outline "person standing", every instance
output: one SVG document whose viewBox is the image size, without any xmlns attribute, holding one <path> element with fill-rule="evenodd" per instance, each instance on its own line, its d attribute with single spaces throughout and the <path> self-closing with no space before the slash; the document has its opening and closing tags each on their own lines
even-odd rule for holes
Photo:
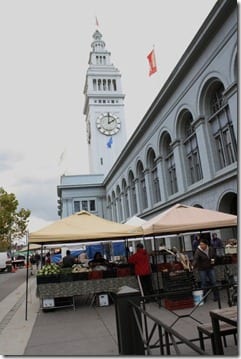
<svg viewBox="0 0 241 359">
<path fill-rule="evenodd" d="M 201 238 L 200 243 L 194 254 L 194 256 L 192 264 L 193 268 L 198 270 L 200 278 L 201 283 L 201 287 L 204 291 L 204 295 L 206 290 L 207 284 L 207 280 L 209 280 L 210 284 L 212 287 L 216 286 L 216 278 L 214 268 L 215 256 L 215 252 L 214 248 L 208 245 L 208 240 L 206 239 Z M 214 289 L 213 292 L 213 297 L 214 301 L 218 301 L 218 291 Z"/>
<path fill-rule="evenodd" d="M 221 248 L 223 247 L 222 241 L 219 237 L 218 239 L 217 233 L 214 233 L 212 234 L 211 245 L 214 249 Z"/>
<path fill-rule="evenodd" d="M 193 240 L 192 242 L 192 246 L 193 254 L 194 254 L 200 243 L 200 237 L 199 235 L 195 235 Z"/>
<path fill-rule="evenodd" d="M 50 252 L 47 252 L 47 253 L 44 259 L 44 264 L 46 265 L 51 264 L 51 259 Z"/>
<path fill-rule="evenodd" d="M 35 259 L 36 267 L 37 271 L 39 268 L 40 260 L 41 258 L 39 253 L 37 251 L 35 254 Z"/>
<path fill-rule="evenodd" d="M 144 248 L 142 243 L 138 243 L 136 247 L 137 251 L 132 255 L 128 258 L 128 263 L 133 264 L 135 269 L 135 276 L 139 276 L 144 295 L 148 295 L 153 294 L 152 284 L 151 269 L 149 258 L 149 256 L 147 252 Z"/>
<path fill-rule="evenodd" d="M 63 257 L 63 265 L 61 266 L 66 267 L 72 267 L 76 262 L 75 258 L 74 257 L 73 255 L 72 257 L 70 250 L 68 250 L 66 251 L 66 255 L 67 256 Z"/>
<path fill-rule="evenodd" d="M 109 261 L 104 258 L 101 253 L 101 252 L 97 251 L 99 252 L 96 252 L 93 259 L 88 262 L 88 264 L 90 268 L 95 269 L 99 267 L 100 267 L 102 271 L 102 267 L 106 267 L 109 263 Z"/>
</svg>

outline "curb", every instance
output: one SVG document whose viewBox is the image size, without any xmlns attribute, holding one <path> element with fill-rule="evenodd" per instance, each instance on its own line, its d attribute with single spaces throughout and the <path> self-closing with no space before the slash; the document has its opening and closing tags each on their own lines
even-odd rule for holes
<svg viewBox="0 0 241 359">
<path fill-rule="evenodd" d="M 39 301 L 36 295 L 36 277 L 32 278 L 29 278 L 28 295 L 28 303 L 27 320 L 25 320 L 26 302 L 26 283 L 21 284 L 18 288 L 8 295 L 1 303 L 2 310 L 0 316 L 0 341 L 1 355 L 23 355 L 34 326 L 39 309 Z"/>
</svg>

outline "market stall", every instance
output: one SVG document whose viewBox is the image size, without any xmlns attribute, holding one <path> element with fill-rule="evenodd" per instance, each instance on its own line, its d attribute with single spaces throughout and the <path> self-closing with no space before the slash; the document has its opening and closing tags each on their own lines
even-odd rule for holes
<svg viewBox="0 0 241 359">
<path fill-rule="evenodd" d="M 91 242 L 99 240 L 106 241 L 111 241 L 129 238 L 140 237 L 144 234 L 142 227 L 116 223 L 94 215 L 86 211 L 82 211 L 53 223 L 39 231 L 30 233 L 29 238 L 28 245 L 34 244 L 38 244 L 42 246 L 55 243 Z M 102 278 L 89 278 L 85 280 L 74 281 L 72 276 L 64 282 L 55 283 L 51 282 L 43 283 L 37 282 L 37 294 L 41 300 L 46 299 L 58 298 L 60 294 L 67 297 L 71 292 L 71 296 L 80 295 L 85 295 L 90 293 L 94 294 L 101 284 L 101 291 L 104 289 L 107 293 L 117 289 L 121 284 L 130 285 L 137 288 L 137 282 L 135 276 L 130 273 L 129 267 L 124 279 L 120 271 L 111 278 L 107 278 L 102 274 Z M 50 298 L 45 297 L 49 295 L 53 296 Z M 51 281 L 51 274 L 48 280 Z"/>
<path fill-rule="evenodd" d="M 115 293 L 123 286 L 127 286 L 139 290 L 138 283 L 136 278 L 133 274 L 133 276 L 106 278 L 87 280 L 68 281 L 64 282 L 50 283 L 43 283 L 37 285 L 37 295 L 41 301 L 40 308 L 54 308 L 58 307 L 58 298 L 71 297 L 70 305 L 74 304 L 74 298 L 77 296 L 88 296 L 93 299 L 96 295 L 109 294 Z"/>
<path fill-rule="evenodd" d="M 237 226 L 237 216 L 220 212 L 179 204 L 174 205 L 174 206 L 154 217 L 142 225 L 145 236 L 153 236 L 155 245 L 155 237 L 159 235 L 168 235 L 186 233 L 195 231 L 200 232 L 212 229 L 229 228 Z M 178 289 L 184 292 L 184 296 L 180 297 L 179 303 L 183 300 L 184 308 L 191 295 L 192 289 L 191 278 L 199 282 L 197 271 L 193 277 L 187 273 L 188 269 L 183 266 L 180 267 L 180 263 L 176 259 L 174 253 L 166 253 L 165 255 L 157 247 L 151 254 L 151 260 L 153 271 L 156 274 L 154 283 L 157 290 L 166 290 L 168 294 L 175 286 L 176 294 L 173 290 L 173 298 L 177 298 Z M 218 281 L 225 281 L 225 274 L 228 270 L 233 275 L 237 275 L 237 254 L 226 255 L 216 263 L 215 268 L 216 276 Z M 187 291 L 187 284 L 189 289 Z M 175 285 L 173 286 L 174 281 Z"/>
</svg>

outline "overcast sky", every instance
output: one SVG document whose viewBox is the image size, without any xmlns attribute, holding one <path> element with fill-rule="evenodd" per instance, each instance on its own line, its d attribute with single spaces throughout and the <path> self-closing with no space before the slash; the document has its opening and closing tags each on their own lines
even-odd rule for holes
<svg viewBox="0 0 241 359">
<path fill-rule="evenodd" d="M 0 0 L 0 44 L 1 48 L 0 67 L 0 92 L 1 100 L 0 111 L 1 129 L 0 152 L 0 184 L 6 191 L 15 193 L 21 207 L 30 209 L 32 213 L 29 228 L 30 232 L 41 228 L 57 219 L 57 186 L 60 182 L 60 174 L 88 174 L 87 145 L 83 111 L 84 103 L 83 91 L 93 33 L 96 29 L 96 16 L 107 48 L 111 53 L 112 62 L 122 73 L 122 87 L 125 94 L 125 111 L 128 136 L 134 131 L 203 22 L 216 2 L 212 0 L 121 0 Z M 147 56 L 154 44 L 158 71 L 149 78 Z M 64 150 L 66 154 L 60 166 L 59 159 Z"/>
</svg>

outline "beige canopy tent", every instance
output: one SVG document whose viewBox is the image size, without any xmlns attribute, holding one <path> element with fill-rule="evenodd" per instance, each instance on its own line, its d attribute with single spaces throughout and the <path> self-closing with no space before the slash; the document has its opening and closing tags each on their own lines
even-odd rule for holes
<svg viewBox="0 0 241 359">
<path fill-rule="evenodd" d="M 210 229 L 216 229 L 237 226 L 237 216 L 216 211 L 195 207 L 189 206 L 182 204 L 177 204 L 167 210 L 151 219 L 144 224 L 142 226 L 145 235 L 152 234 L 173 234 L 189 232 L 194 231 L 198 231 Z"/>
<path fill-rule="evenodd" d="M 134 226 L 125 224 L 121 224 L 107 220 L 86 211 L 82 211 L 57 221 L 38 231 L 30 233 L 29 238 L 29 243 L 37 243 L 41 244 L 48 243 L 73 242 L 78 242 L 82 241 L 86 242 L 100 239 L 105 240 L 125 238 L 141 236 L 143 235 L 143 230 L 141 226 Z"/>
<path fill-rule="evenodd" d="M 126 239 L 124 238 L 143 236 L 143 231 L 142 227 L 116 223 L 102 218 L 85 211 L 81 211 L 63 219 L 57 221 L 49 225 L 38 231 L 29 233 L 28 248 L 33 243 L 42 245 L 55 243 L 86 242 L 95 241 L 99 239 L 103 240 Z M 28 267 L 27 265 L 26 276 L 26 303 L 25 318 L 27 321 L 28 286 Z M 27 262 L 29 257 L 29 251 L 28 249 Z"/>
<path fill-rule="evenodd" d="M 135 225 L 133 226 L 141 225 L 147 222 L 146 221 L 146 220 L 143 219 L 139 217 L 134 215 L 134 216 L 129 219 L 125 222 L 125 224 L 130 225 Z"/>
<path fill-rule="evenodd" d="M 19 252 L 25 252 L 29 249 L 31 251 L 33 251 L 41 249 L 41 245 L 37 244 L 30 244 L 28 249 L 28 246 L 23 247 L 20 251 L 19 249 Z"/>
</svg>

